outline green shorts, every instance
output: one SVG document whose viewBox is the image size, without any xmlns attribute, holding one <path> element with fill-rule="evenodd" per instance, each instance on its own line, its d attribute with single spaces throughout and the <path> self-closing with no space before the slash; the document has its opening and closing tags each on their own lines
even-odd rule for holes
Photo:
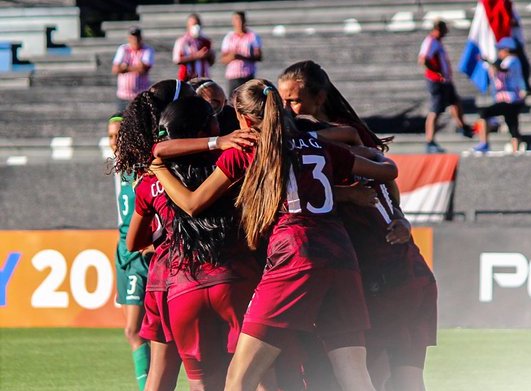
<svg viewBox="0 0 531 391">
<path fill-rule="evenodd" d="M 117 295 L 116 302 L 123 305 L 143 305 L 148 269 L 148 260 L 139 252 L 129 252 L 125 247 L 125 243 L 120 241 L 117 248 L 115 265 L 116 269 Z"/>
</svg>

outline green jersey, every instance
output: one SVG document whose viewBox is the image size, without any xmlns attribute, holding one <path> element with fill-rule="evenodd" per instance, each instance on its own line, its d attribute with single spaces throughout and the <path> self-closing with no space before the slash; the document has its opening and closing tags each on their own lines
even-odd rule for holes
<svg viewBox="0 0 531 391">
<path fill-rule="evenodd" d="M 118 196 L 117 200 L 118 216 L 118 225 L 121 239 L 125 240 L 134 211 L 135 207 L 135 193 L 133 187 L 133 182 L 134 178 L 132 174 L 128 175 L 124 174 L 125 175 L 116 175 L 116 188 Z"/>
</svg>

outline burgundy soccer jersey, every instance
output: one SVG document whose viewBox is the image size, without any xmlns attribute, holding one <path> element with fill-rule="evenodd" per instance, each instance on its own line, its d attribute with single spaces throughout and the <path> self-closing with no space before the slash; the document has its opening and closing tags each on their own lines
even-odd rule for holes
<svg viewBox="0 0 531 391">
<path fill-rule="evenodd" d="M 144 175 L 139 182 L 135 189 L 136 198 L 135 201 L 135 211 L 142 216 L 153 216 L 154 221 L 159 218 L 166 235 L 163 241 L 159 238 L 155 236 L 155 242 L 161 244 L 156 247 L 154 256 L 150 262 L 146 287 L 146 291 L 162 291 L 166 290 L 166 281 L 168 273 L 167 263 L 169 254 L 169 240 L 173 233 L 172 226 L 174 213 L 171 208 L 167 205 L 167 201 L 163 187 L 154 175 Z M 156 234 L 160 231 L 160 228 L 153 232 Z"/>
<path fill-rule="evenodd" d="M 325 144 L 306 134 L 301 134 L 288 140 L 290 149 L 293 153 L 293 164 L 290 170 L 290 179 L 288 184 L 286 197 L 269 239 L 267 265 L 265 270 L 280 267 L 287 273 L 319 267 L 340 265 L 357 268 L 356 258 L 342 224 L 336 216 L 332 188 L 334 184 L 340 183 L 350 175 L 355 157 L 346 149 L 332 145 Z M 254 156 L 254 152 L 244 152 L 236 150 L 226 150 L 218 160 L 217 165 L 232 182 L 240 179 L 250 165 Z"/>
<path fill-rule="evenodd" d="M 386 185 L 373 181 L 368 184 L 377 192 L 378 202 L 375 207 L 360 207 L 353 204 L 343 204 L 339 205 L 339 211 L 359 259 L 360 267 L 364 276 L 369 277 L 374 275 L 388 272 L 399 278 L 406 278 L 415 275 L 432 275 L 427 266 L 412 238 L 405 244 L 391 244 L 387 242 L 386 236 L 389 232 L 387 228 L 393 219 L 399 218 L 395 212 L 396 203 L 390 194 Z"/>
</svg>

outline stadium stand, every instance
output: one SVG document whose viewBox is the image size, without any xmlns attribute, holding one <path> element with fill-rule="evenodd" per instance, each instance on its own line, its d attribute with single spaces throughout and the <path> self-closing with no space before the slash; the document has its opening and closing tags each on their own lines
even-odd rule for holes
<svg viewBox="0 0 531 391">
<path fill-rule="evenodd" d="M 249 25 L 263 37 L 264 61 L 259 64 L 258 76 L 274 80 L 284 67 L 298 60 L 311 59 L 321 64 L 364 119 L 379 133 L 398 134 L 390 151 L 394 153 L 418 153 L 424 151 L 423 129 L 428 100 L 421 68 L 416 64 L 418 50 L 432 20 L 439 15 L 449 21 L 450 33 L 445 41 L 455 70 L 464 46 L 476 1 L 445 0 L 311 0 L 307 1 L 278 1 L 189 5 L 179 4 L 138 7 L 139 21 L 123 22 L 105 22 L 102 27 L 106 34 L 105 38 L 79 38 L 79 23 L 76 35 L 60 36 L 59 11 L 75 13 L 69 1 L 42 1 L 0 2 L 0 35 L 2 30 L 2 12 L 7 12 L 5 6 L 22 6 L 28 10 L 48 9 L 48 17 L 41 26 L 55 26 L 57 30 L 49 35 L 55 43 L 68 45 L 69 53 L 58 54 L 46 49 L 46 53 L 27 57 L 34 65 L 34 72 L 0 72 L 0 167 L 7 178 L 19 177 L 20 189 L 41 185 L 47 188 L 65 176 L 71 179 L 77 195 L 70 201 L 81 204 L 88 201 L 87 209 L 99 208 L 103 199 L 113 205 L 113 187 L 109 177 L 95 175 L 95 171 L 104 172 L 103 147 L 107 116 L 115 110 L 114 98 L 116 79 L 111 73 L 111 61 L 118 45 L 126 41 L 127 27 L 135 23 L 142 27 L 146 42 L 156 48 L 156 64 L 151 72 L 152 80 L 175 77 L 176 68 L 171 62 L 171 52 L 175 38 L 183 32 L 186 16 L 192 12 L 200 13 L 206 34 L 212 39 L 218 53 L 223 35 L 231 29 L 230 16 L 233 10 L 246 9 Z M 464 182 L 465 175 L 474 176 L 484 159 L 473 157 L 463 158 L 456 189 L 454 210 L 473 214 L 472 193 L 478 189 Z M 487 104 L 465 77 L 455 71 L 456 86 L 465 104 L 466 119 L 471 122 L 478 118 L 477 107 Z M 466 140 L 456 133 L 447 113 L 441 119 L 440 141 L 449 151 L 458 153 L 473 146 L 476 141 Z M 522 18 L 525 33 L 531 37 L 531 9 L 526 2 L 518 0 L 515 4 Z M 114 213 L 106 213 L 102 220 L 93 221 L 91 225 L 106 228 L 115 226 Z M 100 191 L 102 199 L 83 200 L 83 186 L 92 186 Z M 509 137 L 505 134 L 494 134 L 491 140 L 493 150 L 502 150 Z M 224 86 L 224 66 L 215 64 L 211 75 Z M 531 134 L 531 116 L 527 113 L 520 116 L 523 133 Z M 81 214 L 68 223 L 60 221 L 56 226 L 86 227 Z M 17 195 L 16 189 L 1 189 L 0 197 L 3 201 Z M 23 228 L 13 220 L 2 219 L 2 228 Z M 508 161 L 498 167 L 508 169 L 511 157 L 501 157 L 496 162 Z M 495 210 L 497 206 L 489 203 L 477 207 Z M 27 165 L 23 167 L 6 167 L 6 165 Z M 68 165 L 56 163 L 65 161 L 72 163 Z"/>
</svg>

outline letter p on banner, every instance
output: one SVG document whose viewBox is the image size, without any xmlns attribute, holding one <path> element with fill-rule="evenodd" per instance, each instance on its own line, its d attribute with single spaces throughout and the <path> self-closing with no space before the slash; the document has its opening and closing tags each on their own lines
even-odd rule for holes
<svg viewBox="0 0 531 391">
<path fill-rule="evenodd" d="M 530 273 L 529 263 L 526 257 L 520 253 L 482 253 L 480 256 L 480 285 L 479 300 L 482 302 L 491 302 L 493 299 L 493 280 L 501 287 L 508 288 L 515 288 L 520 287 L 528 280 Z M 509 272 L 503 271 L 495 272 L 495 268 L 510 268 L 515 269 Z M 531 289 L 528 285 L 528 291 Z"/>
</svg>

